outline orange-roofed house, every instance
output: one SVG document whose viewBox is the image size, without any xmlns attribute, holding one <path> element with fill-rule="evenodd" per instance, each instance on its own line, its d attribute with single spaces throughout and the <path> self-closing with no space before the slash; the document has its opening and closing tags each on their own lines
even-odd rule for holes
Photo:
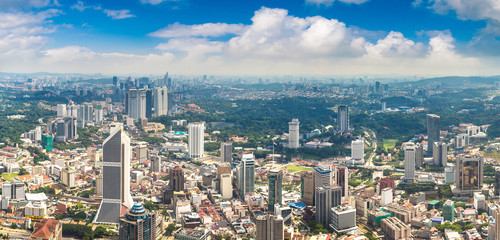
<svg viewBox="0 0 500 240">
<path fill-rule="evenodd" d="M 34 230 L 29 239 L 32 240 L 62 240 L 62 224 L 60 221 L 52 219 L 43 219 L 41 223 L 36 223 L 34 226 Z"/>
</svg>

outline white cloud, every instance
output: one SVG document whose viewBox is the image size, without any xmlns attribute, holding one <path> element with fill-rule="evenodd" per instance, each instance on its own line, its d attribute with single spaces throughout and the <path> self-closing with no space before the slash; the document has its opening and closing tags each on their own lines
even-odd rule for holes
<svg viewBox="0 0 500 240">
<path fill-rule="evenodd" d="M 157 5 L 163 3 L 161 2 L 169 1 L 167 0 L 140 0 L 141 3 L 146 4 Z"/>
<path fill-rule="evenodd" d="M 327 6 L 327 7 L 332 5 L 336 0 L 305 0 L 307 4 L 315 5 L 319 6 L 322 5 Z M 370 0 L 337 0 L 337 1 L 349 4 L 362 4 L 369 1 Z"/>
<path fill-rule="evenodd" d="M 164 28 L 149 34 L 150 36 L 166 38 L 181 37 L 199 37 L 197 36 L 206 37 L 214 37 L 223 36 L 229 34 L 239 34 L 243 32 L 246 27 L 242 24 L 237 24 L 215 23 L 208 23 L 196 25 L 187 25 L 175 23 Z"/>
<path fill-rule="evenodd" d="M 19 9 L 42 8 L 50 6 L 59 6 L 59 4 L 57 0 L 1 0 L 0 3 L 0 9 Z"/>
<path fill-rule="evenodd" d="M 67 46 L 46 49 L 47 35 L 57 29 L 49 19 L 59 13 L 55 10 L 38 13 L 0 13 L 0 71 L 17 72 L 69 72 L 122 74 L 135 73 L 161 73 L 169 69 L 181 74 L 331 74 L 339 75 L 348 74 L 434 74 L 477 75 L 498 74 L 498 59 L 471 57 L 465 56 L 457 52 L 452 35 L 448 32 L 428 32 L 424 33 L 430 40 L 421 42 L 408 39 L 400 32 L 378 33 L 372 35 L 368 32 L 346 26 L 346 24 L 337 20 L 316 16 L 302 18 L 289 15 L 285 9 L 260 8 L 253 16 L 249 25 L 239 25 L 216 23 L 190 26 L 179 24 L 168 26 L 161 36 L 161 31 L 155 32 L 157 37 L 168 37 L 167 41 L 160 44 L 148 54 L 130 54 L 118 52 L 99 52 L 83 46 Z M 214 41 L 213 37 L 222 36 L 228 33 L 235 34 L 231 39 Z M 181 33 L 173 34 L 175 28 Z M 367 35 L 373 42 L 365 40 Z M 210 30 L 205 26 L 214 26 Z"/>
<path fill-rule="evenodd" d="M 78 1 L 75 5 L 71 6 L 71 9 L 75 9 L 81 12 L 82 12 L 89 8 L 92 8 L 92 6 L 88 6 L 82 1 Z"/>
<path fill-rule="evenodd" d="M 130 10 L 124 9 L 126 10 L 115 10 L 103 9 L 103 11 L 105 14 L 113 19 L 123 19 L 135 17 L 136 16 L 130 13 Z"/>
<path fill-rule="evenodd" d="M 444 14 L 448 13 L 450 10 L 456 12 L 458 18 L 462 19 L 481 20 L 486 20 L 490 19 L 493 20 L 500 21 L 500 1 L 496 0 L 426 0 L 426 3 L 430 4 L 430 7 L 436 11 L 437 13 Z"/>
</svg>

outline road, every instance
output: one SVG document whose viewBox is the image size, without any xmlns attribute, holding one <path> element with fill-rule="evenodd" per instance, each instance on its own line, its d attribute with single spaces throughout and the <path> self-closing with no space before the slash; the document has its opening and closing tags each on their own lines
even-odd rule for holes
<svg viewBox="0 0 500 240">
<path fill-rule="evenodd" d="M 364 165 L 366 167 L 375 167 L 373 163 L 373 159 L 376 155 L 377 143 L 377 138 L 375 132 L 374 132 L 370 129 L 363 127 L 362 128 L 364 131 L 366 137 L 367 135 L 370 140 L 371 146 L 373 150 L 368 159 Z"/>
</svg>

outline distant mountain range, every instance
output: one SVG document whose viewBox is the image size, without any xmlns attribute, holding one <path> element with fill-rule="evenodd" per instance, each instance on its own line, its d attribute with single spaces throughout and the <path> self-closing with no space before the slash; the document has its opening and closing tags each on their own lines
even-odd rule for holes
<svg viewBox="0 0 500 240">
<path fill-rule="evenodd" d="M 477 76 L 468 77 L 452 76 L 447 76 L 449 77 L 444 77 L 428 78 L 416 81 L 397 83 L 400 84 L 405 84 L 405 85 L 409 84 L 418 86 L 431 85 L 438 85 L 442 87 L 450 88 L 457 87 L 457 88 L 466 86 L 470 87 L 474 87 L 490 86 L 494 85 L 495 82 L 500 82 L 500 76 L 483 77 Z"/>
</svg>

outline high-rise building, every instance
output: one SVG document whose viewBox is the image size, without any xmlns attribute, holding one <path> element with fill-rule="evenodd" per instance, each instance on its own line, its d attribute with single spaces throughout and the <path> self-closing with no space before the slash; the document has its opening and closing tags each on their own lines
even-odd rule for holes
<svg viewBox="0 0 500 240">
<path fill-rule="evenodd" d="M 103 193 L 103 178 L 101 174 L 96 177 L 96 194 L 98 195 L 102 195 Z"/>
<path fill-rule="evenodd" d="M 444 222 L 445 221 L 453 222 L 454 221 L 454 217 L 455 209 L 454 201 L 448 199 L 443 205 L 442 210 Z"/>
<path fill-rule="evenodd" d="M 433 147 L 433 155 L 434 165 L 439 166 L 447 166 L 447 144 L 443 142 L 434 142 Z"/>
<path fill-rule="evenodd" d="M 440 116 L 433 114 L 427 114 L 427 126 L 428 144 L 428 148 L 427 150 L 429 154 L 427 155 L 432 156 L 433 156 L 433 146 L 434 142 L 438 142 L 440 138 Z"/>
<path fill-rule="evenodd" d="M 255 176 L 255 158 L 253 154 L 243 154 L 241 162 L 239 167 L 238 182 L 238 188 L 240 196 L 242 199 L 246 199 L 245 196 L 254 192 Z"/>
<path fill-rule="evenodd" d="M 358 164 L 363 164 L 364 162 L 364 141 L 363 139 L 359 139 L 351 142 L 351 156 L 353 163 Z"/>
<path fill-rule="evenodd" d="M 221 145 L 221 162 L 226 162 L 231 163 L 232 161 L 232 143 L 230 142 L 222 142 Z"/>
<path fill-rule="evenodd" d="M 424 145 L 420 143 L 416 143 L 415 146 L 415 167 L 417 168 L 421 168 L 424 162 Z"/>
<path fill-rule="evenodd" d="M 267 177 L 268 177 L 269 185 L 269 193 L 268 210 L 273 212 L 274 210 L 274 205 L 277 204 L 282 204 L 282 189 L 283 173 L 281 170 L 273 169 L 273 170 L 269 171 Z"/>
<path fill-rule="evenodd" d="M 323 225 L 325 228 L 329 226 L 329 224 L 331 217 L 331 208 L 341 205 L 342 201 L 342 188 L 339 186 L 323 186 L 321 187 L 316 187 L 315 194 L 316 218 L 315 220 Z"/>
<path fill-rule="evenodd" d="M 458 134 L 455 138 L 455 148 L 458 149 L 464 148 L 468 146 L 469 144 L 469 135 L 466 133 L 461 133 L 463 134 Z"/>
<path fill-rule="evenodd" d="M 100 125 L 100 123 L 101 125 L 104 119 L 103 110 L 103 109 L 102 105 L 97 105 L 95 111 L 95 122 Z"/>
<path fill-rule="evenodd" d="M 160 172 L 161 170 L 161 157 L 156 154 L 150 157 L 151 169 L 152 172 Z"/>
<path fill-rule="evenodd" d="M 56 141 L 63 141 L 72 140 L 77 138 L 76 124 L 75 123 L 76 119 L 75 119 L 71 117 L 67 117 L 62 120 L 58 120 L 57 122 L 57 126 Z"/>
<path fill-rule="evenodd" d="M 188 139 L 189 157 L 192 158 L 199 158 L 204 156 L 204 130 L 205 128 L 204 123 L 197 122 L 199 123 L 189 123 L 188 128 Z"/>
<path fill-rule="evenodd" d="M 500 235 L 500 208 L 498 208 L 496 209 L 495 220 L 495 235 L 497 238 L 497 240 Z"/>
<path fill-rule="evenodd" d="M 77 121 L 78 127 L 83 128 L 89 123 L 91 123 L 94 121 L 94 117 L 93 106 L 91 103 L 85 103 L 79 107 L 77 111 Z"/>
<path fill-rule="evenodd" d="M 115 87 L 119 86 L 118 85 L 118 77 L 117 76 L 113 76 L 112 79 L 114 88 Z"/>
<path fill-rule="evenodd" d="M 474 191 L 481 191 L 483 185 L 483 181 L 484 161 L 482 155 L 469 155 L 459 154 L 456 159 L 456 190 L 457 190 L 463 193 L 466 193 L 471 196 Z"/>
<path fill-rule="evenodd" d="M 349 110 L 348 106 L 344 105 L 340 105 L 339 107 L 338 105 L 337 120 L 337 129 L 338 131 L 342 131 L 344 132 L 349 130 Z"/>
<path fill-rule="evenodd" d="M 119 233 L 120 239 L 133 240 L 153 240 L 157 239 L 159 230 L 158 232 L 157 226 L 162 226 L 156 222 L 162 219 L 154 212 L 152 212 L 144 208 L 142 204 L 136 202 L 131 209 L 127 210 L 126 215 L 120 218 L 119 227 Z"/>
<path fill-rule="evenodd" d="M 151 118 L 153 115 L 154 100 L 153 91 L 152 89 L 147 89 L 145 90 L 146 94 L 146 118 Z"/>
<path fill-rule="evenodd" d="M 415 179 L 415 144 L 412 142 L 407 142 L 405 145 L 404 155 L 405 161 L 404 165 L 405 171 L 405 181 L 408 182 L 413 182 Z"/>
<path fill-rule="evenodd" d="M 315 176 L 314 171 L 310 170 L 306 171 L 302 171 L 301 174 L 301 201 L 305 204 L 311 206 L 315 205 L 314 204 L 315 186 Z"/>
<path fill-rule="evenodd" d="M 41 138 L 42 140 L 41 144 L 43 149 L 45 149 L 47 152 L 52 151 L 53 151 L 53 136 L 49 135 L 47 135 L 43 134 Z"/>
<path fill-rule="evenodd" d="M 57 104 L 57 116 L 58 118 L 62 118 L 67 116 L 66 105 L 67 104 Z"/>
<path fill-rule="evenodd" d="M 383 112 L 387 111 L 386 104 L 386 102 L 382 102 L 382 110 Z"/>
<path fill-rule="evenodd" d="M 228 200 L 232 198 L 233 194 L 233 190 L 232 183 L 231 174 L 222 174 L 219 179 L 220 183 L 220 192 L 222 196 L 223 200 Z"/>
<path fill-rule="evenodd" d="M 130 89 L 126 95 L 127 107 L 128 116 L 135 120 L 139 120 L 142 118 L 146 118 L 146 90 L 142 89 Z"/>
<path fill-rule="evenodd" d="M 340 206 L 332 207 L 331 210 L 331 219 L 329 227 L 335 231 L 335 232 L 340 233 L 351 231 L 357 228 L 356 223 L 356 209 L 348 205 L 346 206 L 338 205 Z"/>
<path fill-rule="evenodd" d="M 174 111 L 174 95 L 172 91 L 172 89 L 171 91 L 169 87 L 168 94 L 168 112 L 170 113 Z"/>
<path fill-rule="evenodd" d="M 17 181 L 19 182 L 12 183 L 8 182 L 4 182 L 2 186 L 2 197 L 8 198 L 12 200 L 14 199 L 17 200 L 24 200 L 25 198 L 25 187 L 24 183 Z"/>
<path fill-rule="evenodd" d="M 123 130 L 123 125 L 116 123 L 111 126 L 110 136 L 103 142 L 103 159 L 102 164 L 103 168 L 102 172 L 103 178 L 103 195 L 101 203 L 96 215 L 94 222 L 99 223 L 114 223 L 118 225 L 122 207 L 123 206 L 131 209 L 133 202 L 130 192 L 130 152 L 130 139 Z"/>
<path fill-rule="evenodd" d="M 324 186 L 333 185 L 332 178 L 332 166 L 330 165 L 323 165 L 321 164 L 314 168 L 315 172 L 315 187 L 319 187 Z"/>
<path fill-rule="evenodd" d="M 74 188 L 77 186 L 76 183 L 76 179 L 77 173 L 74 167 L 64 167 L 61 172 L 61 183 L 67 187 L 70 188 Z"/>
<path fill-rule="evenodd" d="M 177 166 L 170 170 L 170 182 L 169 184 L 173 190 L 173 191 L 177 192 L 178 191 L 184 191 L 185 187 L 184 189 L 185 180 L 183 170 L 181 167 Z"/>
<path fill-rule="evenodd" d="M 395 190 L 395 182 L 393 178 L 388 177 L 384 177 L 379 180 L 379 193 L 381 193 L 383 189 L 387 188 L 391 188 L 394 194 Z"/>
<path fill-rule="evenodd" d="M 387 205 L 392 203 L 393 201 L 393 190 L 390 188 L 385 188 L 381 190 L 381 200 L 380 205 L 383 206 L 387 206 Z"/>
<path fill-rule="evenodd" d="M 300 123 L 298 119 L 297 118 L 293 118 L 291 122 L 289 122 L 289 148 L 291 148 L 295 149 L 300 147 L 299 140 L 299 127 Z"/>
<path fill-rule="evenodd" d="M 157 116 L 166 115 L 168 112 L 168 103 L 169 105 L 168 98 L 168 89 L 165 87 L 159 87 L 154 89 L 154 95 L 153 93 L 154 99 L 154 103 L 155 115 Z"/>
<path fill-rule="evenodd" d="M 349 172 L 347 167 L 345 166 L 337 166 L 335 170 L 336 170 L 335 175 L 336 180 L 336 184 L 342 188 L 342 197 L 344 197 L 344 199 L 347 199 L 349 192 L 348 178 Z"/>
<path fill-rule="evenodd" d="M 282 216 L 265 215 L 261 215 L 256 218 L 256 240 L 284 240 L 284 224 Z"/>
</svg>

